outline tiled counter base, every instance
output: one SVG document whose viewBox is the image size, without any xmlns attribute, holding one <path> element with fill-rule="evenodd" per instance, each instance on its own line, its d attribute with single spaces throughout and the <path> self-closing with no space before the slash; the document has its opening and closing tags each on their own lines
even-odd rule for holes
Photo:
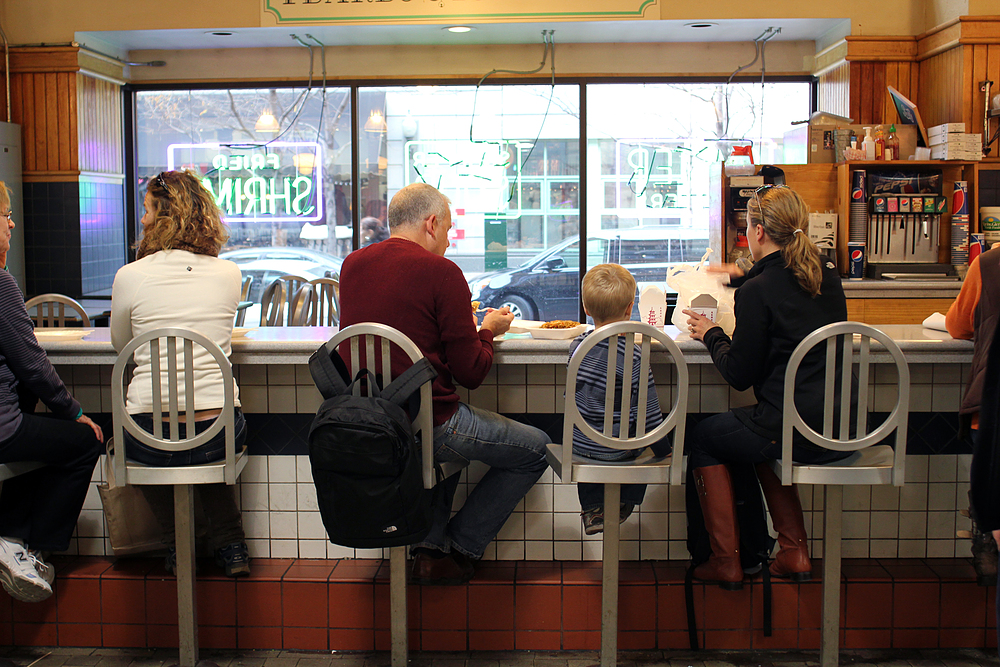
<svg viewBox="0 0 1000 667">
<path fill-rule="evenodd" d="M 201 646 L 211 648 L 365 651 L 388 649 L 388 562 L 378 559 L 350 560 L 258 559 L 250 578 L 227 580 L 206 558 L 199 562 L 198 593 Z M 565 650 L 598 648 L 600 639 L 600 571 L 598 563 L 521 561 L 483 562 L 473 582 L 457 587 L 409 587 L 410 648 L 420 651 Z M 843 564 L 842 647 L 847 648 L 995 648 L 994 588 L 977 587 L 967 559 L 846 559 Z M 54 596 L 44 603 L 19 603 L 0 593 L 0 643 L 20 646 L 177 647 L 175 580 L 162 569 L 161 559 L 56 558 L 58 573 Z M 759 578 L 739 592 L 726 592 L 714 586 L 695 585 L 695 602 L 700 646 L 710 649 L 818 649 L 820 633 L 820 582 L 773 584 L 773 636 L 765 637 L 761 585 Z M 648 561 L 622 563 L 618 646 L 623 649 L 684 649 L 688 647 L 682 564 L 672 562 Z"/>
</svg>

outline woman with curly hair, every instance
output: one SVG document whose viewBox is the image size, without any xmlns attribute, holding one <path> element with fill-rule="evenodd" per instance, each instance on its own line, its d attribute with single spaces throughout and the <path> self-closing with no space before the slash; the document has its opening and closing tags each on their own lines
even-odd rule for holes
<svg viewBox="0 0 1000 667">
<path fill-rule="evenodd" d="M 693 570 L 694 578 L 734 589 L 741 587 L 744 573 L 739 551 L 740 533 L 734 506 L 734 480 L 739 489 L 753 488 L 753 498 L 743 497 L 745 503 L 761 506 L 754 476 L 755 471 L 768 506 L 781 549 L 770 566 L 771 575 L 806 582 L 812 575 L 801 506 L 795 486 L 783 486 L 768 461 L 780 458 L 784 375 L 791 353 L 804 338 L 822 326 L 847 319 L 846 300 L 837 268 L 822 256 L 807 234 L 809 209 L 800 196 L 786 186 L 762 186 L 748 203 L 746 234 L 756 264 L 746 273 L 730 264 L 718 270 L 728 272 L 735 290 L 735 330 L 731 338 L 711 320 L 685 309 L 692 339 L 704 341 L 721 376 L 739 392 L 752 387 L 758 404 L 735 409 L 703 419 L 691 432 L 687 445 L 693 480 L 688 486 L 689 495 L 698 494 L 688 502 L 689 523 L 695 520 L 700 506 L 711 547 L 711 557 Z M 800 365 L 796 389 L 797 403 L 804 419 L 817 428 L 822 422 L 825 359 L 815 350 Z M 803 440 L 794 442 L 793 459 L 805 463 L 819 463 L 844 457 L 846 453 L 826 451 Z"/>
<path fill-rule="evenodd" d="M 217 257 L 228 236 L 215 201 L 192 171 L 163 172 L 149 181 L 144 201 L 143 234 L 137 249 L 137 261 L 120 268 L 113 283 L 111 329 L 113 346 L 120 351 L 132 338 L 162 327 L 181 327 L 195 330 L 214 341 L 229 356 L 234 318 L 241 291 L 241 272 L 234 263 Z M 230 577 L 249 574 L 249 556 L 234 490 L 224 484 L 196 485 L 196 498 L 210 524 L 208 534 L 218 563 Z M 195 433 L 209 429 L 224 405 L 223 379 L 214 360 L 208 352 L 195 345 L 194 362 L 196 396 Z M 149 447 L 125 434 L 128 457 L 149 465 L 168 466 L 196 464 L 224 459 L 225 434 L 220 432 L 213 440 L 192 450 L 171 453 Z M 152 383 L 149 345 L 140 347 L 135 353 L 136 369 L 127 390 L 126 408 L 138 424 L 152 434 Z M 176 558 L 173 542 L 173 506 L 170 486 L 141 486 L 161 524 L 170 548 L 165 566 L 173 572 Z M 241 450 L 246 440 L 246 425 L 241 409 L 236 386 L 235 435 L 237 451 Z M 179 436 L 183 438 L 189 425 L 181 423 Z M 167 383 L 163 381 L 160 390 L 166 392 Z M 163 424 L 165 438 L 170 424 Z"/>
</svg>

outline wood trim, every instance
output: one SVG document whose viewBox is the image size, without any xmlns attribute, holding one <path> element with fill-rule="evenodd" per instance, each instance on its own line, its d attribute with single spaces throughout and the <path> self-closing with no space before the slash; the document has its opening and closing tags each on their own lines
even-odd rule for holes
<svg viewBox="0 0 1000 667">
<path fill-rule="evenodd" d="M 829 71 L 842 65 L 846 58 L 848 50 L 848 46 L 846 40 L 841 40 L 835 44 L 819 52 L 814 56 L 813 63 L 813 72 L 814 76 L 821 76 Z"/>
<path fill-rule="evenodd" d="M 846 60 L 851 61 L 879 62 L 884 61 L 908 61 L 915 60 L 917 55 L 917 42 L 915 37 L 879 37 L 849 36 L 845 38 L 848 48 Z"/>
<path fill-rule="evenodd" d="M 956 21 L 947 27 L 937 31 L 918 38 L 917 47 L 917 60 L 921 61 L 950 49 L 958 46 L 960 42 L 962 26 Z"/>
<path fill-rule="evenodd" d="M 35 171 L 33 172 L 25 172 L 22 176 L 22 181 L 26 183 L 57 182 L 79 182 L 80 171 Z"/>
<path fill-rule="evenodd" d="M 10 73 L 28 73 L 74 72 L 80 69 L 78 58 L 80 47 L 68 46 L 58 47 L 10 47 Z"/>
</svg>

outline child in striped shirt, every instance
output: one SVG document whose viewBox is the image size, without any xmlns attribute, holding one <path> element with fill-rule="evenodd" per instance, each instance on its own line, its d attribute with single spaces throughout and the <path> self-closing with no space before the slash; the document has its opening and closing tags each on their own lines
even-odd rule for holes
<svg viewBox="0 0 1000 667">
<path fill-rule="evenodd" d="M 630 320 L 636 291 L 636 281 L 629 271 L 617 264 L 600 264 L 590 269 L 584 277 L 582 291 L 584 310 L 594 320 L 595 330 L 614 322 Z M 584 420 L 599 432 L 603 430 L 607 386 L 606 375 L 609 338 L 595 346 L 582 361 L 577 375 L 576 400 L 579 411 Z M 660 424 L 663 420 L 651 369 L 648 378 L 640 378 L 640 349 L 632 344 L 634 360 L 630 389 L 632 393 L 631 409 L 627 424 L 630 434 L 634 434 L 638 415 L 638 396 L 640 381 L 648 383 L 645 427 L 647 432 Z M 589 535 L 603 532 L 605 510 L 603 506 L 603 483 L 577 483 L 585 533 Z M 601 461 L 625 461 L 635 459 L 643 450 L 617 450 L 598 445 L 575 427 L 573 438 L 573 454 Z M 624 522 L 644 497 L 646 484 L 622 484 L 619 521 Z M 615 391 L 618 396 L 622 393 L 626 338 L 617 335 L 618 359 Z M 570 359 L 585 337 L 593 332 L 588 332 L 576 338 L 570 346 Z M 655 454 L 660 455 L 669 451 L 669 441 L 652 446 Z M 622 418 L 616 411 L 614 436 L 618 436 Z"/>
</svg>

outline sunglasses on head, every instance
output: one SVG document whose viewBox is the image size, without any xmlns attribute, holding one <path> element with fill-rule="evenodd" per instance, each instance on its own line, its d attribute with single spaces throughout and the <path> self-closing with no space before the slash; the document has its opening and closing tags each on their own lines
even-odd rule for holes
<svg viewBox="0 0 1000 667">
<path fill-rule="evenodd" d="M 163 178 L 164 172 L 160 172 L 155 178 L 157 183 L 167 194 L 169 197 L 169 191 Z"/>
<path fill-rule="evenodd" d="M 754 197 L 758 206 L 758 210 L 763 218 L 762 204 L 759 193 L 766 192 L 771 189 L 789 188 L 787 185 L 779 184 L 766 184 L 759 187 L 754 190 Z"/>
</svg>

